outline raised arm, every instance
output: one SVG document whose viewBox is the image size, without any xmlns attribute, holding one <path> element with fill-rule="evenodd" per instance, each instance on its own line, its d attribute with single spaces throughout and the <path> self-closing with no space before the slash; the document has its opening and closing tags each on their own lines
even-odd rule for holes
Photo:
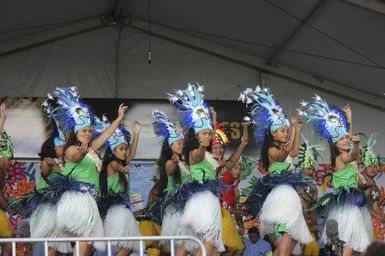
<svg viewBox="0 0 385 256">
<path fill-rule="evenodd" d="M 352 131 L 353 131 L 352 128 L 352 111 L 349 104 L 347 104 L 345 105 L 341 108 L 345 114 L 349 125 L 349 135 L 351 138 L 353 134 Z"/>
<path fill-rule="evenodd" d="M 293 126 L 294 126 L 292 130 L 293 140 L 292 146 L 290 152 L 290 156 L 293 157 L 297 156 L 299 151 L 300 143 L 300 136 L 303 123 L 302 119 L 298 117 L 294 117 L 293 119 L 292 117 L 292 122 Z M 293 131 L 294 129 L 294 133 Z"/>
<path fill-rule="evenodd" d="M 171 159 L 166 162 L 166 167 L 165 165 L 166 172 L 168 176 L 172 176 L 175 172 L 177 170 L 178 164 L 180 160 L 179 156 L 176 154 L 174 154 Z"/>
<path fill-rule="evenodd" d="M 116 161 L 112 161 L 110 164 L 110 167 L 116 172 L 120 172 L 124 174 L 128 174 L 129 171 L 128 166 L 124 166 Z"/>
<path fill-rule="evenodd" d="M 0 106 L 0 132 L 4 129 L 4 125 L 7 117 L 7 108 L 5 103 L 2 103 Z"/>
<path fill-rule="evenodd" d="M 215 107 L 210 107 L 211 114 L 212 116 L 213 126 L 215 129 L 217 122 L 217 113 L 214 108 Z"/>
<path fill-rule="evenodd" d="M 127 155 L 126 162 L 127 164 L 131 162 L 135 157 L 137 151 L 137 147 L 140 133 L 141 129 L 141 125 L 138 121 L 134 121 L 133 129 L 134 133 L 134 134 L 129 152 L 128 157 Z"/>
<path fill-rule="evenodd" d="M 359 145 L 360 139 L 359 135 L 353 135 L 351 138 L 351 139 L 354 144 L 353 149 L 350 153 L 346 152 L 343 152 L 340 156 L 341 161 L 345 164 L 347 164 L 354 161 L 359 157 L 360 153 Z"/>
<path fill-rule="evenodd" d="M 68 161 L 76 163 L 80 162 L 87 154 L 89 149 L 88 144 L 83 142 L 80 146 L 78 146 L 74 145 L 67 148 L 64 154 L 65 154 L 65 160 Z"/>
<path fill-rule="evenodd" d="M 279 149 L 275 147 L 270 147 L 268 150 L 268 155 L 270 164 L 274 163 L 275 162 L 281 162 L 285 161 L 287 157 L 289 154 L 289 152 L 283 149 Z"/>
<path fill-rule="evenodd" d="M 104 132 L 98 137 L 94 140 L 93 140 L 91 144 L 91 148 L 95 151 L 97 150 L 104 145 L 104 144 L 113 134 L 116 129 L 117 129 L 124 117 L 125 111 L 126 113 L 127 108 L 128 107 L 123 104 L 121 104 L 118 109 L 118 116 Z"/>
<path fill-rule="evenodd" d="M 249 138 L 248 131 L 246 128 L 243 135 L 241 138 L 241 143 L 226 162 L 225 165 L 226 169 L 229 170 L 234 167 L 237 162 L 241 156 L 243 152 L 249 141 Z"/>
</svg>

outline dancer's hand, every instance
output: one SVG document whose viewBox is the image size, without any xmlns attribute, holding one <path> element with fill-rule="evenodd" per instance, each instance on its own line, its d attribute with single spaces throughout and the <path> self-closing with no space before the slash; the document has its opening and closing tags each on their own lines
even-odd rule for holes
<svg viewBox="0 0 385 256">
<path fill-rule="evenodd" d="M 298 131 L 302 129 L 303 125 L 303 121 L 302 118 L 301 118 L 297 116 L 295 117 L 293 117 L 291 121 L 292 121 L 292 123 L 296 130 L 298 130 Z"/>
<path fill-rule="evenodd" d="M 129 173 L 129 169 L 128 166 L 124 166 L 126 167 L 121 167 L 119 170 L 120 172 L 124 174 L 128 174 Z"/>
<path fill-rule="evenodd" d="M 123 120 L 124 116 L 125 113 L 128 107 L 123 103 L 121 104 L 120 105 L 118 109 L 118 118 L 116 119 L 120 120 Z"/>
<path fill-rule="evenodd" d="M 351 108 L 349 104 L 344 105 L 341 109 L 342 109 L 342 110 L 345 114 L 349 123 L 351 122 L 352 118 L 352 112 Z"/>
<path fill-rule="evenodd" d="M 50 166 L 52 166 L 56 164 L 56 162 L 53 158 L 49 157 L 45 157 L 47 158 L 44 158 L 45 162 Z"/>
<path fill-rule="evenodd" d="M 180 160 L 180 158 L 178 154 L 173 154 L 172 158 L 171 159 L 172 162 L 176 164 L 178 164 Z"/>
<path fill-rule="evenodd" d="M 248 131 L 249 130 L 245 129 L 243 134 L 241 138 L 241 144 L 245 146 L 249 143 L 249 136 Z"/>
<path fill-rule="evenodd" d="M 79 146 L 79 150 L 83 155 L 84 153 L 84 155 L 88 153 L 89 149 L 88 143 L 82 142 L 80 148 Z"/>
<path fill-rule="evenodd" d="M 353 143 L 358 144 L 360 143 L 360 136 L 356 134 L 354 135 L 352 135 L 351 140 Z"/>
<path fill-rule="evenodd" d="M 215 107 L 210 107 L 210 109 L 212 117 L 214 124 L 215 126 L 217 122 L 217 113 L 214 108 Z"/>
</svg>

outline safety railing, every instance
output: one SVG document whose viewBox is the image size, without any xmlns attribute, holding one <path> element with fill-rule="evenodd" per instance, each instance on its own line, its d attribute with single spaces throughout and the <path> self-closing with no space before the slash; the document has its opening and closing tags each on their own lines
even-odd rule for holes
<svg viewBox="0 0 385 256">
<path fill-rule="evenodd" d="M 137 236 L 135 237 L 104 237 L 100 238 L 92 237 L 76 237 L 54 238 L 4 238 L 0 239 L 0 244 L 8 243 L 12 243 L 12 256 L 16 256 L 16 244 L 20 243 L 24 244 L 31 243 L 44 243 L 44 248 L 45 256 L 49 256 L 48 255 L 49 242 L 75 242 L 76 255 L 80 255 L 79 250 L 79 242 L 107 242 L 107 250 L 108 256 L 112 256 L 112 250 L 111 241 L 140 241 L 140 256 L 144 256 L 144 241 L 170 241 L 170 254 L 173 256 L 175 255 L 175 240 L 190 240 L 195 242 L 199 245 L 201 252 L 201 256 L 206 256 L 206 252 L 202 241 L 194 237 L 190 236 Z"/>
</svg>

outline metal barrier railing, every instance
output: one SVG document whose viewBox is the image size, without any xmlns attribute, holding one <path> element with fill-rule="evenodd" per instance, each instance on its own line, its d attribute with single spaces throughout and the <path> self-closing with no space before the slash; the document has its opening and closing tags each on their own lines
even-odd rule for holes
<svg viewBox="0 0 385 256">
<path fill-rule="evenodd" d="M 175 254 L 175 240 L 190 240 L 195 242 L 199 245 L 201 252 L 201 256 L 206 256 L 206 253 L 203 242 L 197 238 L 190 236 L 139 236 L 135 237 L 104 237 L 100 238 L 92 237 L 76 237 L 54 238 L 0 238 L 0 244 L 8 243 L 12 243 L 12 256 L 16 256 L 16 243 L 44 243 L 44 248 L 45 256 L 48 256 L 48 242 L 75 242 L 76 246 L 75 245 L 76 255 L 80 256 L 79 255 L 79 242 L 107 242 L 107 250 L 108 256 L 112 256 L 112 250 L 111 241 L 140 241 L 140 256 L 144 256 L 144 241 L 152 240 L 153 241 L 159 241 L 170 240 L 170 252 L 172 256 L 176 255 Z"/>
</svg>

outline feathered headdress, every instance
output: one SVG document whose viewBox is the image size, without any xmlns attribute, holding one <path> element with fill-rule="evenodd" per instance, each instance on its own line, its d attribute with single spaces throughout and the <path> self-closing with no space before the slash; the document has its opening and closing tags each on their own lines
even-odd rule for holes
<svg viewBox="0 0 385 256">
<path fill-rule="evenodd" d="M 43 110 L 48 114 L 48 116 L 51 120 L 53 126 L 54 132 L 54 133 L 56 136 L 54 139 L 54 143 L 55 147 L 58 147 L 66 145 L 66 140 L 65 136 L 61 130 L 59 129 L 59 125 L 55 118 L 54 114 L 53 116 L 54 111 L 53 110 L 59 105 L 55 102 L 54 98 L 48 98 L 48 96 L 42 106 Z"/>
<path fill-rule="evenodd" d="M 217 123 L 216 125 L 215 134 L 212 141 L 212 145 L 218 145 L 216 144 L 225 145 L 223 146 L 230 144 L 230 141 L 228 137 L 225 132 L 225 129 Z"/>
<path fill-rule="evenodd" d="M 278 102 L 274 100 L 273 96 L 268 88 L 262 88 L 258 86 L 254 89 L 248 88 L 240 94 L 239 100 L 246 104 L 250 117 L 245 117 L 244 121 L 250 121 L 254 128 L 254 135 L 258 144 L 262 143 L 266 135 L 267 129 L 270 129 L 270 132 L 273 132 L 284 126 L 289 126 L 289 122 L 282 108 Z"/>
<path fill-rule="evenodd" d="M 0 158 L 6 158 L 13 157 L 13 145 L 9 136 L 8 135 L 5 130 L 2 130 L 0 136 Z"/>
<path fill-rule="evenodd" d="M 121 144 L 125 143 L 126 144 L 130 147 L 131 138 L 131 134 L 120 125 L 114 132 L 112 136 L 109 138 L 105 144 L 105 146 L 110 148 L 112 152 Z M 94 116 L 94 119 L 93 130 L 96 136 L 98 136 L 106 130 L 110 125 L 110 123 L 108 119 L 104 114 L 100 120 L 97 116 Z"/>
<path fill-rule="evenodd" d="M 203 87 L 198 84 L 196 87 L 194 84 L 188 84 L 188 88 L 185 90 L 178 90 L 173 94 L 168 94 L 168 99 L 173 103 L 178 105 L 177 112 L 178 118 L 183 129 L 188 130 L 191 128 L 193 128 L 196 134 L 203 130 L 208 129 L 213 130 L 212 122 L 209 108 L 206 104 L 204 100 Z"/>
<path fill-rule="evenodd" d="M 373 152 L 373 148 L 377 141 L 377 136 L 376 134 L 372 134 L 367 141 L 365 146 L 362 148 L 361 149 L 361 160 L 364 165 L 365 168 L 369 166 L 375 164 L 378 168 L 379 164 L 379 160 L 375 153 Z"/>
<path fill-rule="evenodd" d="M 316 94 L 313 98 L 315 100 L 311 103 L 304 101 L 301 102 L 301 109 L 298 109 L 298 113 L 305 118 L 307 122 L 311 122 L 313 126 L 315 131 L 320 135 L 326 139 L 334 143 L 338 140 L 348 135 L 348 123 L 345 115 L 342 110 L 334 106 L 329 105 L 328 103 Z"/>
<path fill-rule="evenodd" d="M 171 145 L 175 142 L 183 139 L 183 134 L 179 131 L 175 125 L 169 121 L 166 115 L 162 112 L 158 110 L 153 110 L 151 114 L 151 118 L 153 119 L 153 126 L 154 132 L 157 136 L 168 140 L 168 144 Z"/>
<path fill-rule="evenodd" d="M 324 150 L 325 148 L 323 144 L 320 144 L 310 145 L 308 140 L 303 136 L 304 143 L 300 146 L 298 156 L 298 167 L 303 170 L 303 169 L 310 168 L 314 168 L 316 164 L 317 159 L 320 155 L 320 152 Z"/>
<path fill-rule="evenodd" d="M 76 133 L 78 130 L 91 125 L 91 114 L 88 106 L 82 102 L 79 98 L 78 92 L 76 87 L 61 88 L 57 87 L 51 94 L 49 93 L 46 98 L 42 105 L 43 110 L 50 116 L 54 119 L 57 125 L 58 129 L 67 137 L 72 131 Z"/>
</svg>

